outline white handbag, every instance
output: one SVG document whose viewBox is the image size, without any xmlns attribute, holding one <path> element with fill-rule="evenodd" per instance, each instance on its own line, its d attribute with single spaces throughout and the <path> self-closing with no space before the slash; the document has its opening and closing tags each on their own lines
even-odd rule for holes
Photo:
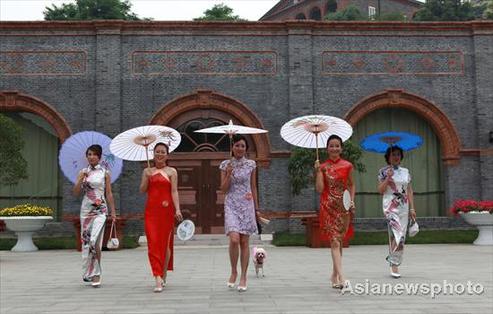
<svg viewBox="0 0 493 314">
<path fill-rule="evenodd" d="M 414 237 L 419 231 L 419 226 L 416 220 L 411 220 L 408 230 L 409 235 L 410 237 Z"/>
<path fill-rule="evenodd" d="M 119 246 L 119 239 L 117 238 L 115 222 L 113 220 L 112 223 L 110 233 L 110 237 L 107 243 L 106 247 L 109 249 L 117 249 Z"/>
</svg>

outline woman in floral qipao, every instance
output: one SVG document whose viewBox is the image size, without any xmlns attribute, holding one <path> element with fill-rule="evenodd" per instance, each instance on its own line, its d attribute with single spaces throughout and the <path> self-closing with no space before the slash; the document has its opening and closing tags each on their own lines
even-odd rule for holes
<svg viewBox="0 0 493 314">
<path fill-rule="evenodd" d="M 238 288 L 239 293 L 247 290 L 247 274 L 249 258 L 249 236 L 258 232 L 256 220 L 256 207 L 258 210 L 258 204 L 255 172 L 256 164 L 254 160 L 247 159 L 245 156 L 248 149 L 248 144 L 245 137 L 236 134 L 233 138 L 233 158 L 224 161 L 220 164 L 221 176 L 221 189 L 225 194 L 224 210 L 225 224 L 225 231 L 229 238 L 229 252 L 231 267 L 231 274 L 226 287 L 234 288 L 237 277 L 237 266 L 238 260 L 240 257 L 241 273 Z"/>
<path fill-rule="evenodd" d="M 352 175 L 353 165 L 348 161 L 341 158 L 343 143 L 341 138 L 336 135 L 331 135 L 327 141 L 327 153 L 329 158 L 321 165 L 318 160 L 315 163 L 316 178 L 315 187 L 317 192 L 321 193 L 319 218 L 320 224 L 321 239 L 329 241 L 331 249 L 332 263 L 333 267 L 331 277 L 332 287 L 338 289 L 346 288 L 349 284 L 343 275 L 342 266 L 343 240 L 348 231 L 351 218 L 351 212 L 354 216 L 355 207 L 354 203 L 355 193 L 355 187 Z M 349 211 L 343 206 L 343 194 L 346 189 L 349 191 L 351 200 Z"/>
<path fill-rule="evenodd" d="M 83 281 L 90 282 L 93 287 L 99 287 L 101 284 L 101 252 L 106 216 L 108 213 L 108 204 L 110 208 L 112 220 L 116 219 L 114 201 L 111 189 L 110 172 L 99 164 L 102 153 L 102 147 L 99 145 L 91 145 L 86 151 L 86 157 L 90 166 L 81 170 L 73 189 L 74 195 L 79 196 L 83 191 L 83 197 L 80 214 L 83 268 Z"/>
<path fill-rule="evenodd" d="M 383 196 L 383 212 L 388 225 L 389 239 L 389 253 L 387 260 L 391 266 L 390 275 L 395 278 L 400 278 L 398 267 L 401 264 L 409 218 L 416 220 L 416 213 L 414 209 L 414 203 L 413 190 L 411 186 L 411 177 L 409 170 L 400 166 L 401 160 L 404 158 L 403 149 L 397 146 L 393 146 L 388 148 L 385 155 L 385 159 L 388 165 L 379 170 L 378 179 L 378 190 Z"/>
</svg>

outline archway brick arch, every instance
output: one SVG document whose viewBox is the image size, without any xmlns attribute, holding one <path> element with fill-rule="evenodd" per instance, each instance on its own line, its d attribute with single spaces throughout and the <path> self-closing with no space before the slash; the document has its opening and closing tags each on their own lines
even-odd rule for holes
<svg viewBox="0 0 493 314">
<path fill-rule="evenodd" d="M 351 125 L 355 125 L 367 115 L 373 111 L 385 108 L 397 108 L 406 109 L 415 112 L 428 122 L 434 130 L 440 142 L 443 155 L 442 160 L 447 165 L 457 165 L 460 158 L 460 153 L 461 143 L 456 129 L 442 110 L 431 102 L 421 97 L 399 89 L 392 89 L 365 98 L 350 109 L 345 118 Z"/>
<path fill-rule="evenodd" d="M 151 119 L 150 124 L 167 125 L 174 119 L 187 112 L 203 109 L 212 109 L 227 113 L 234 117 L 244 125 L 257 128 L 265 129 L 261 121 L 253 111 L 239 101 L 231 97 L 209 90 L 197 90 L 195 93 L 178 97 L 163 106 Z M 257 161 L 260 166 L 268 167 L 270 160 L 270 156 L 271 148 L 268 133 L 251 136 L 255 144 L 257 155 Z"/>
<path fill-rule="evenodd" d="M 61 143 L 63 143 L 72 133 L 68 124 L 64 118 L 53 108 L 45 102 L 35 97 L 21 93 L 17 91 L 0 91 L 0 111 L 25 112 L 29 112 L 40 116 L 46 120 L 54 129 Z"/>
</svg>

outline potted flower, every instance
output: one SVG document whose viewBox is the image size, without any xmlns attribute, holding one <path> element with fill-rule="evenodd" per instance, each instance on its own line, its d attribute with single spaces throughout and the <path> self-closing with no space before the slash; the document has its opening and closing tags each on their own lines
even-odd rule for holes
<svg viewBox="0 0 493 314">
<path fill-rule="evenodd" d="M 17 243 L 10 251 L 23 252 L 37 251 L 38 249 L 34 244 L 32 240 L 32 233 L 43 228 L 45 224 L 53 219 L 52 215 L 54 211 L 50 208 L 29 204 L 24 204 L 0 210 L 0 220 L 5 221 L 7 229 L 15 232 L 17 236 Z"/>
<path fill-rule="evenodd" d="M 478 237 L 474 242 L 475 245 L 493 245 L 493 201 L 457 200 L 449 211 L 455 215 L 459 215 L 468 223 L 477 227 L 479 231 Z"/>
</svg>

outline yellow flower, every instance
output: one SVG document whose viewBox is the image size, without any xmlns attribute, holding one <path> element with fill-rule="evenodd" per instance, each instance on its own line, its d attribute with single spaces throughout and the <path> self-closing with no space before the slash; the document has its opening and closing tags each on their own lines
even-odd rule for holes
<svg viewBox="0 0 493 314">
<path fill-rule="evenodd" d="M 43 207 L 35 205 L 29 204 L 23 204 L 21 205 L 17 205 L 13 207 L 7 208 L 0 210 L 0 216 L 53 216 L 53 210 L 48 207 Z"/>
</svg>

